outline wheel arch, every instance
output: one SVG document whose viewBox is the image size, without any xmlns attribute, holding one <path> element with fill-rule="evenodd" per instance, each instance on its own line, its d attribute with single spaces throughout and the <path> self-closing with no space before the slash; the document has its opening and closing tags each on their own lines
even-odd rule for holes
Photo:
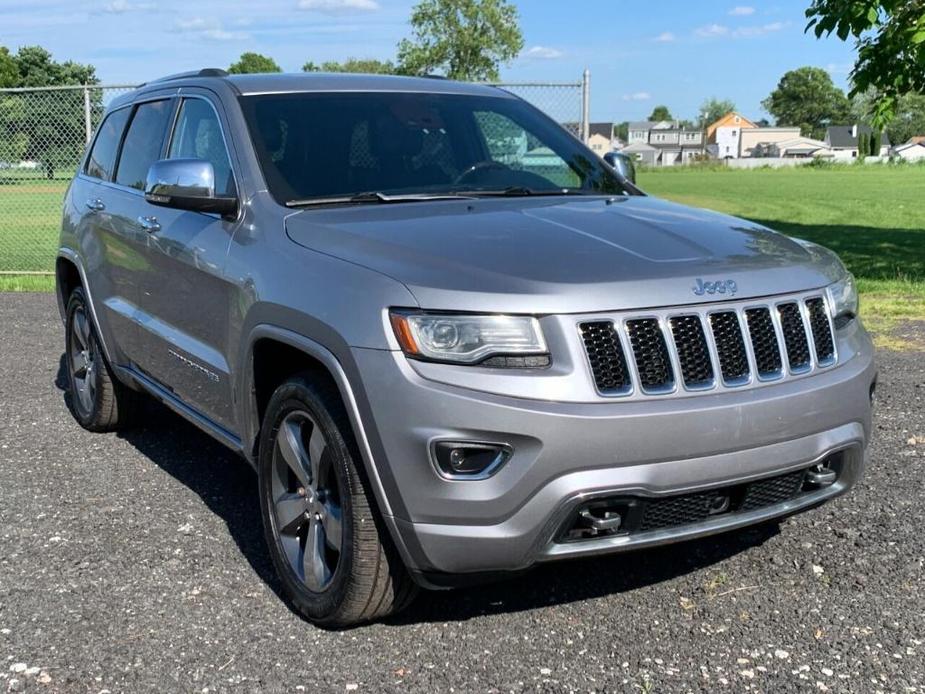
<svg viewBox="0 0 925 694">
<path fill-rule="evenodd" d="M 243 375 L 238 394 L 242 408 L 242 449 L 250 464 L 255 465 L 262 416 L 273 390 L 286 378 L 306 370 L 315 372 L 334 383 L 344 406 L 360 453 L 361 463 L 371 487 L 381 515 L 392 539 L 406 565 L 411 569 L 418 563 L 412 558 L 420 553 L 411 548 L 395 521 L 396 511 L 400 514 L 402 505 L 400 497 L 393 498 L 386 491 L 387 486 L 394 486 L 394 480 L 384 481 L 376 462 L 371 439 L 376 435 L 365 426 L 357 393 L 340 359 L 329 349 L 317 341 L 285 328 L 267 324 L 258 324 L 249 334 L 245 355 Z M 293 368 L 269 366 L 261 359 L 296 357 Z M 274 378 L 280 378 L 279 382 L 273 384 Z"/>
</svg>

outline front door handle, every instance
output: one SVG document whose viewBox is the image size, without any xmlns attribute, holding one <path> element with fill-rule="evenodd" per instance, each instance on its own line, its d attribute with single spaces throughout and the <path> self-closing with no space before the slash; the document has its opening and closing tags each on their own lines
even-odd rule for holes
<svg viewBox="0 0 925 694">
<path fill-rule="evenodd" d="M 143 230 L 150 234 L 160 231 L 161 226 L 156 217 L 152 216 L 138 216 L 137 221 Z"/>
<path fill-rule="evenodd" d="M 101 211 L 105 209 L 105 204 L 98 198 L 94 199 L 88 199 L 85 204 L 87 208 L 93 211 Z"/>
</svg>

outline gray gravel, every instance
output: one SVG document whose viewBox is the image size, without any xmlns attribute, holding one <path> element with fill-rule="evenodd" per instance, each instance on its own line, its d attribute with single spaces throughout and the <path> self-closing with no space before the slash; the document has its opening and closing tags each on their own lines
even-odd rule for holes
<svg viewBox="0 0 925 694">
<path fill-rule="evenodd" d="M 880 353 L 880 398 L 871 470 L 852 495 L 784 523 L 654 551 L 545 567 L 505 583 L 454 592 L 423 595 L 411 609 L 392 621 L 338 633 L 316 629 L 296 616 L 282 600 L 261 537 L 253 473 L 242 462 L 177 417 L 151 406 L 145 428 L 122 436 L 87 434 L 71 420 L 57 386 L 63 334 L 51 295 L 0 295 L 0 664 L 0 691 L 398 691 L 727 690 L 925 691 L 925 355 L 921 353 Z"/>
</svg>

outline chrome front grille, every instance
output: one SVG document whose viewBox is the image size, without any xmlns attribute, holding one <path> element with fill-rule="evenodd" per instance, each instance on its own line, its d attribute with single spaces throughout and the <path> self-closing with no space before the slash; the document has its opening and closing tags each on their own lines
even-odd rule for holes
<svg viewBox="0 0 925 694">
<path fill-rule="evenodd" d="M 834 365 L 837 359 L 833 326 L 824 296 L 810 295 L 762 301 L 740 302 L 659 310 L 642 315 L 623 315 L 579 322 L 578 326 L 596 389 L 602 396 L 658 396 L 676 392 L 739 388 L 797 376 Z"/>
</svg>

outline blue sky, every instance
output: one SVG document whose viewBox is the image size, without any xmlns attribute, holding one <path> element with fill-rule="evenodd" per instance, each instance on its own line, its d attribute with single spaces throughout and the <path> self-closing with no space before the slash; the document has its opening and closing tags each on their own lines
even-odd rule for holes
<svg viewBox="0 0 925 694">
<path fill-rule="evenodd" d="M 835 39 L 818 40 L 803 33 L 806 0 L 751 1 L 747 0 L 664 0 L 660 3 L 624 0 L 581 0 L 569 3 L 546 0 L 517 1 L 526 44 L 523 55 L 502 71 L 502 79 L 521 81 L 577 81 L 586 66 L 592 71 L 592 119 L 620 121 L 645 118 L 655 104 L 667 104 L 675 116 L 694 119 L 705 96 L 731 98 L 746 116 L 764 117 L 760 104 L 786 70 L 809 64 L 829 69 L 836 83 L 844 88 L 853 57 L 852 47 Z M 297 71 L 305 61 L 341 60 L 348 57 L 393 58 L 396 43 L 407 34 L 411 0 L 263 0 L 259 2 L 152 0 L 0 0 L 0 43 L 14 50 L 21 45 L 41 44 L 58 58 L 93 63 L 103 83 L 137 83 L 168 73 L 205 66 L 225 67 L 246 49 L 272 55 L 286 71 Z"/>
</svg>

